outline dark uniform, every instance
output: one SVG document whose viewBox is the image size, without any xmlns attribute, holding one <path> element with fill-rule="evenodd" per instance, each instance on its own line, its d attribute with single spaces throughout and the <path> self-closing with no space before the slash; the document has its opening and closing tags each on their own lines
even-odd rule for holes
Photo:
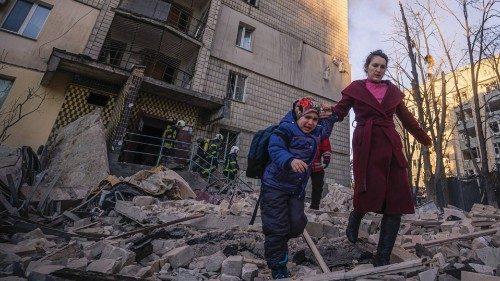
<svg viewBox="0 0 500 281">
<path fill-rule="evenodd" d="M 234 152 L 229 154 L 228 155 L 224 164 L 224 168 L 223 173 L 225 177 L 232 181 L 236 178 L 237 173 L 239 169 L 239 166 L 237 162 L 237 154 L 238 153 Z"/>
<path fill-rule="evenodd" d="M 162 137 L 164 138 L 163 147 L 164 152 L 163 155 L 170 156 L 172 156 L 174 151 L 175 143 L 174 141 L 176 140 L 179 129 L 174 125 L 167 125 L 167 126 L 163 133 Z"/>
<path fill-rule="evenodd" d="M 208 162 L 205 166 L 202 171 L 202 176 L 207 177 L 210 175 L 217 169 L 218 165 L 218 154 L 220 142 L 220 140 L 216 138 L 210 140 L 207 152 L 206 158 Z"/>
</svg>

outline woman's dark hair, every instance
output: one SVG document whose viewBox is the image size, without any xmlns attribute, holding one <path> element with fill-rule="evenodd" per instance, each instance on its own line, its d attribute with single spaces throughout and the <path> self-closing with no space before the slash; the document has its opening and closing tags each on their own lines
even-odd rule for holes
<svg viewBox="0 0 500 281">
<path fill-rule="evenodd" d="M 383 51 L 379 49 L 379 50 L 372 51 L 367 57 L 364 64 L 364 70 L 366 74 L 369 65 L 372 59 L 376 56 L 382 57 L 386 61 L 386 65 L 388 65 L 389 61 L 388 57 Z"/>
</svg>

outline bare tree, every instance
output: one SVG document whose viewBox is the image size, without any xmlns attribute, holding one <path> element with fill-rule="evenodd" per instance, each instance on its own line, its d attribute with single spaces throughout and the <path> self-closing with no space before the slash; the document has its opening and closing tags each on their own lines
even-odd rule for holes
<svg viewBox="0 0 500 281">
<path fill-rule="evenodd" d="M 411 65 L 411 75 L 410 79 L 412 88 L 412 94 L 413 98 L 417 104 L 418 120 L 421 127 L 427 129 L 427 125 L 424 118 L 425 114 L 423 106 L 423 99 L 422 94 L 420 88 L 419 76 L 417 70 L 417 62 L 415 54 L 413 50 L 415 43 L 410 36 L 410 32 L 407 20 L 405 14 L 403 6 L 400 1 L 399 5 L 400 8 L 404 31 L 407 47 L 408 55 L 410 59 Z M 432 183 L 433 175 L 430 158 L 430 153 L 428 147 L 422 147 L 421 151 L 424 164 L 424 173 L 425 177 L 424 180 L 426 187 L 428 196 L 434 197 L 435 192 L 434 187 Z"/>
<path fill-rule="evenodd" d="M 467 41 L 467 50 L 463 51 L 457 48 L 456 39 L 449 35 L 444 36 L 443 26 L 438 15 L 444 11 L 452 13 L 452 9 L 442 1 L 436 6 L 435 1 L 425 0 L 416 0 L 403 6 L 400 2 L 401 20 L 396 20 L 396 36 L 404 36 L 404 41 L 399 37 L 392 38 L 392 41 L 407 53 L 407 62 L 400 61 L 397 66 L 410 82 L 412 97 L 417 105 L 417 118 L 421 126 L 426 129 L 432 139 L 435 158 L 431 159 L 429 151 L 422 147 L 422 154 L 427 195 L 431 199 L 439 199 L 435 202 L 442 207 L 446 202 L 442 192 L 447 188 L 446 178 L 447 174 L 446 149 L 451 141 L 453 131 L 457 125 L 451 118 L 448 110 L 449 106 L 450 94 L 454 94 L 459 100 L 460 115 L 457 120 L 465 120 L 464 113 L 464 106 L 468 101 L 460 95 L 459 83 L 460 78 L 456 69 L 468 63 L 474 68 L 468 76 L 475 77 L 472 81 L 473 86 L 473 95 L 477 97 L 478 89 L 478 78 L 481 62 L 486 56 L 499 77 L 498 64 L 500 57 L 496 54 L 498 50 L 499 26 L 489 23 L 500 13 L 493 8 L 499 0 L 455 0 L 460 5 L 456 5 L 464 15 L 461 21 Z M 489 157 L 485 156 L 481 158 L 481 166 L 473 161 L 477 171 L 482 171 L 482 178 L 481 185 L 484 189 L 483 194 L 488 193 L 489 202 L 493 203 L 492 184 L 485 182 L 489 171 L 488 167 L 483 167 Z M 481 14 L 480 19 L 472 28 L 467 20 L 467 9 L 474 9 L 475 14 Z M 483 132 L 487 129 L 485 121 L 489 116 L 481 116 L 478 110 L 476 117 L 476 127 L 482 125 Z M 483 138 L 477 141 L 483 146 L 479 154 L 487 155 L 485 144 L 486 139 L 483 133 Z M 470 155 L 475 153 L 468 135 L 465 143 Z M 407 152 L 407 156 L 411 155 L 412 144 L 408 141 L 404 140 Z M 444 73 L 445 69 L 452 74 L 451 82 Z M 459 21 L 460 12 L 455 11 L 452 16 Z M 482 106 L 478 103 L 474 106 L 480 111 Z M 478 124 L 477 119 L 481 119 L 484 123 Z M 407 83 L 402 79 L 401 85 Z M 412 69 L 407 71 L 403 68 Z"/>
<path fill-rule="evenodd" d="M 478 172 L 480 185 L 485 191 L 488 203 L 494 206 L 497 206 L 493 183 L 489 179 L 490 170 L 488 160 L 488 152 L 486 146 L 486 141 L 485 130 L 483 126 L 485 121 L 481 113 L 482 105 L 480 105 L 479 90 L 479 76 L 483 61 L 488 50 L 495 44 L 498 38 L 498 34 L 492 38 L 487 36 L 492 31 L 498 30 L 499 26 L 498 22 L 499 16 L 498 6 L 499 0 L 455 0 L 461 10 L 461 14 L 456 13 L 445 1 L 439 2 L 440 7 L 447 11 L 457 22 L 463 31 L 467 47 L 466 52 L 468 63 L 470 67 L 468 77 L 471 81 L 470 85 L 473 97 L 472 96 L 476 133 L 478 142 L 480 161 L 481 165 L 479 166 L 473 161 L 475 169 Z M 470 12 L 478 14 L 481 19 L 479 23 L 475 24 L 470 22 Z M 464 116 L 463 111 L 460 115 Z M 461 106 L 461 111 L 463 110 L 463 106 Z M 467 130 L 464 131 L 468 134 Z"/>
<path fill-rule="evenodd" d="M 31 87 L 26 90 L 26 94 L 18 97 L 14 100 L 2 106 L 3 109 L 0 113 L 0 144 L 4 143 L 11 135 L 10 131 L 14 126 L 33 113 L 38 111 L 47 97 L 47 92 L 44 90 L 42 91 L 39 86 L 35 88 Z M 5 58 L 7 57 L 7 52 L 3 49 L 0 54 L 0 71 L 8 68 L 8 66 L 5 62 Z M 7 96 L 10 90 L 10 86 L 4 85 L 0 90 L 0 96 Z"/>
</svg>

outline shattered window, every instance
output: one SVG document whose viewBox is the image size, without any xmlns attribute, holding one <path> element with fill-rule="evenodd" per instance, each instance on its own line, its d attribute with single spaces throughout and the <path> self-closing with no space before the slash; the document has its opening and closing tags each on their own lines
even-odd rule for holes
<svg viewBox="0 0 500 281">
<path fill-rule="evenodd" d="M 244 99 L 245 90 L 246 86 L 246 76 L 242 74 L 236 72 L 230 71 L 228 81 L 227 98 L 234 99 L 234 100 L 243 101 Z"/>
<path fill-rule="evenodd" d="M 238 30 L 236 45 L 242 48 L 250 51 L 252 47 L 252 35 L 254 30 L 255 29 L 244 24 L 240 23 Z"/>
</svg>

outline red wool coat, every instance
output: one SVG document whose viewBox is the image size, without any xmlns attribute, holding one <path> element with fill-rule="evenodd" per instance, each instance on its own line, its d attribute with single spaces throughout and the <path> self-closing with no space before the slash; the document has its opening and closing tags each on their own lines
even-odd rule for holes
<svg viewBox="0 0 500 281">
<path fill-rule="evenodd" d="M 353 151 L 354 195 L 353 203 L 355 211 L 362 212 L 374 212 L 390 214 L 399 214 L 414 213 L 411 189 L 407 176 L 408 163 L 403 153 L 401 138 L 396 130 L 393 117 L 397 116 L 407 131 L 413 135 L 415 139 L 424 145 L 431 145 L 431 140 L 421 128 L 416 120 L 408 110 L 403 101 L 404 94 L 394 85 L 388 81 L 383 82 L 390 84 L 381 103 L 366 89 L 366 80 L 358 80 L 353 82 L 342 91 L 342 98 L 332 110 L 338 115 L 340 121 L 348 114 L 349 110 L 353 108 L 357 125 L 354 131 L 352 143 Z"/>
</svg>

